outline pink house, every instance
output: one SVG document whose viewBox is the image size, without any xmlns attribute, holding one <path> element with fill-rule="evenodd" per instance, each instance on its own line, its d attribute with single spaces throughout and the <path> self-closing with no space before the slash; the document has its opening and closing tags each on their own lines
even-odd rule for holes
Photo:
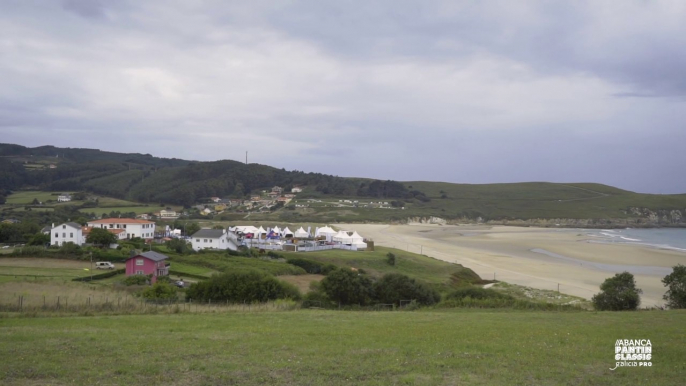
<svg viewBox="0 0 686 386">
<path fill-rule="evenodd" d="M 169 274 L 169 265 L 164 262 L 169 258 L 167 256 L 153 251 L 149 251 L 147 252 L 135 255 L 126 260 L 126 276 L 135 275 L 148 275 L 152 274 L 152 283 L 156 282 L 158 276 L 165 276 Z"/>
</svg>

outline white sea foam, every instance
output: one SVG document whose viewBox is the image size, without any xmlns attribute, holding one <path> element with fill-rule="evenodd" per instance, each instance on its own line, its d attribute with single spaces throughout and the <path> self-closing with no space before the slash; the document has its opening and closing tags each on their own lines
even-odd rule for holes
<svg viewBox="0 0 686 386">
<path fill-rule="evenodd" d="M 642 240 L 638 239 L 633 239 L 628 237 L 620 236 L 621 239 L 628 241 L 636 242 L 640 242 Z"/>
</svg>

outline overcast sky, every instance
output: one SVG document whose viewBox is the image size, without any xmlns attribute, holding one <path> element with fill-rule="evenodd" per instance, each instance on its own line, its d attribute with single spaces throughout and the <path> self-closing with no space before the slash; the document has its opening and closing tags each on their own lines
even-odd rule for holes
<svg viewBox="0 0 686 386">
<path fill-rule="evenodd" d="M 0 3 L 0 142 L 37 146 L 82 147 L 198 160 L 243 159 L 249 150 L 249 161 L 278 167 L 346 176 L 473 183 L 536 181 L 603 183 L 641 192 L 686 194 L 686 1 L 398 1 L 231 1 L 5 0 Z"/>
</svg>

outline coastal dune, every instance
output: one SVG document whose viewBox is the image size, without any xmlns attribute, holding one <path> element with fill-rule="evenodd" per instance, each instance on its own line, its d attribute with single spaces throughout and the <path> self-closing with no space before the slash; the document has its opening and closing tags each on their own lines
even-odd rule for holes
<svg viewBox="0 0 686 386">
<path fill-rule="evenodd" d="M 339 224 L 341 229 L 355 229 L 365 237 L 373 239 L 376 245 L 391 247 L 422 254 L 449 262 L 458 263 L 473 270 L 482 277 L 540 289 L 557 290 L 559 285 L 560 292 L 589 299 L 598 292 L 600 284 L 607 278 L 624 271 L 634 273 L 638 287 L 643 290 L 641 307 L 650 307 L 663 305 L 662 295 L 666 292 L 661 280 L 677 264 L 686 264 L 686 253 L 677 251 L 652 248 L 647 246 L 600 242 L 583 229 L 560 229 L 462 225 L 409 225 Z"/>
</svg>

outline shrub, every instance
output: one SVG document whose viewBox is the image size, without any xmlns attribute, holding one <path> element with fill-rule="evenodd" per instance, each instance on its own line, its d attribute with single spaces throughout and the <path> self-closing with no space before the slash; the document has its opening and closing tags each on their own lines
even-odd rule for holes
<svg viewBox="0 0 686 386">
<path fill-rule="evenodd" d="M 396 262 L 396 256 L 392 253 L 388 252 L 386 256 L 386 261 L 389 265 L 394 266 L 395 266 Z"/>
<path fill-rule="evenodd" d="M 307 308 L 313 307 L 324 308 L 334 308 L 335 304 L 330 300 L 324 292 L 320 291 L 312 291 L 308 293 L 303 297 L 302 307 Z"/>
<path fill-rule="evenodd" d="M 437 291 L 404 275 L 395 273 L 385 275 L 373 285 L 373 291 L 374 299 L 382 303 L 400 305 L 400 300 L 413 300 L 422 305 L 429 305 L 434 304 L 440 301 L 440 296 Z"/>
<path fill-rule="evenodd" d="M 208 280 L 192 284 L 187 291 L 187 297 L 193 299 L 203 301 L 209 300 L 214 301 L 251 302 L 263 302 L 276 299 L 289 298 L 296 300 L 300 299 L 300 294 L 298 289 L 294 286 L 280 281 L 273 277 L 257 271 L 237 271 L 213 276 Z"/>
<path fill-rule="evenodd" d="M 128 286 L 135 285 L 144 285 L 148 284 L 149 276 L 143 275 L 134 275 L 130 276 L 127 276 L 123 281 L 124 284 Z"/>
<path fill-rule="evenodd" d="M 666 293 L 662 298 L 667 301 L 667 306 L 674 309 L 686 308 L 686 266 L 680 264 L 674 267 L 673 266 L 673 271 L 662 279 L 662 282 L 668 289 Z"/>
<path fill-rule="evenodd" d="M 296 266 L 303 268 L 307 273 L 314 274 L 318 274 L 322 273 L 323 268 L 321 264 L 317 262 L 305 259 L 298 258 L 287 259 L 287 263 Z"/>
<path fill-rule="evenodd" d="M 514 301 L 514 297 L 497 291 L 492 289 L 486 289 L 478 287 L 464 287 L 456 290 L 450 293 L 446 296 L 446 300 L 459 300 L 464 299 L 468 297 L 472 299 L 490 299 L 510 301 Z"/>
<path fill-rule="evenodd" d="M 157 300 L 173 300 L 177 299 L 177 292 L 176 288 L 167 282 L 163 281 L 158 281 L 150 287 L 149 287 L 142 291 L 141 296 L 146 299 Z"/>
<path fill-rule="evenodd" d="M 59 249 L 59 253 L 63 255 L 72 255 L 79 256 L 83 254 L 83 250 L 80 246 L 75 244 L 71 242 L 67 242 L 62 245 Z"/>
<path fill-rule="evenodd" d="M 180 254 L 188 254 L 194 251 L 193 250 L 189 243 L 182 239 L 173 239 L 166 242 L 165 244 L 167 248 Z"/>
<path fill-rule="evenodd" d="M 613 311 L 630 310 L 636 310 L 640 303 L 640 299 L 641 289 L 636 288 L 634 277 L 631 273 L 625 271 L 605 280 L 600 286 L 601 292 L 592 297 L 592 303 L 597 310 L 609 310 Z"/>
<path fill-rule="evenodd" d="M 327 264 L 323 266 L 321 270 L 321 274 L 326 275 L 338 269 L 338 268 L 336 265 L 332 264 Z M 363 273 L 361 268 L 358 272 Z"/>
<path fill-rule="evenodd" d="M 284 258 L 284 256 L 273 251 L 269 251 L 268 253 L 267 251 L 267 256 L 274 259 L 283 258 Z"/>
<path fill-rule="evenodd" d="M 364 305 L 368 304 L 371 300 L 372 290 L 372 283 L 368 278 L 351 271 L 338 269 L 330 273 L 320 284 L 323 291 L 332 301 L 345 305 L 357 304 Z"/>
</svg>

